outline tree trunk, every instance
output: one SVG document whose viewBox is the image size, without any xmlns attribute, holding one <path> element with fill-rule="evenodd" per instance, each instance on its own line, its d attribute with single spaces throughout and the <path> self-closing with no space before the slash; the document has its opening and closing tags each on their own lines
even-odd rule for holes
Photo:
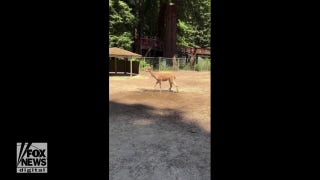
<svg viewBox="0 0 320 180">
<path fill-rule="evenodd" d="M 193 48 L 193 52 L 191 54 L 190 62 L 191 68 L 194 68 L 195 63 L 196 65 L 196 61 L 197 57 L 196 59 L 197 48 Z"/>
<path fill-rule="evenodd" d="M 143 13 L 142 4 L 143 0 L 138 0 L 138 2 L 135 1 L 136 7 L 135 5 L 137 13 L 136 14 L 138 18 L 138 22 L 136 26 L 135 31 L 134 33 L 136 38 L 134 43 L 135 49 L 134 47 L 134 52 L 140 54 L 142 53 L 141 46 L 141 38 L 143 37 L 141 37 L 143 18 Z"/>
<path fill-rule="evenodd" d="M 172 58 L 175 55 L 176 51 L 176 43 L 177 39 L 176 35 L 177 25 L 177 0 L 173 0 L 173 5 L 170 5 L 169 2 L 165 1 L 161 1 L 160 9 L 159 14 L 158 28 L 159 36 L 160 40 L 164 43 L 163 52 L 163 56 L 168 58 Z M 166 62 L 169 64 L 172 65 L 172 61 L 170 60 Z"/>
<path fill-rule="evenodd" d="M 142 54 L 141 44 L 141 40 L 142 36 L 141 37 L 142 31 L 142 26 L 143 18 L 142 11 L 143 13 L 142 4 L 142 0 L 139 0 L 139 15 L 138 30 L 138 43 L 137 52 L 138 54 Z"/>
<path fill-rule="evenodd" d="M 158 19 L 158 37 L 163 43 L 164 37 L 164 33 L 165 19 L 166 7 L 167 5 L 166 0 L 161 0 L 160 3 L 160 7 Z"/>
<path fill-rule="evenodd" d="M 170 58 L 172 58 L 176 52 L 176 35 L 177 23 L 176 25 L 177 17 L 177 11 L 176 4 L 172 5 L 169 5 L 167 11 L 165 33 L 165 45 L 164 56 Z M 169 61 L 168 63 L 171 64 L 173 63 Z"/>
</svg>

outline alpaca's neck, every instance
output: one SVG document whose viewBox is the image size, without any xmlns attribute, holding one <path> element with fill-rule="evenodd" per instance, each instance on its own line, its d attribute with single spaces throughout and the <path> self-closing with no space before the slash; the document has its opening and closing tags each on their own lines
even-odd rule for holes
<svg viewBox="0 0 320 180">
<path fill-rule="evenodd" d="M 152 71 L 149 71 L 152 77 L 154 77 L 156 80 L 157 78 L 156 74 Z"/>
</svg>

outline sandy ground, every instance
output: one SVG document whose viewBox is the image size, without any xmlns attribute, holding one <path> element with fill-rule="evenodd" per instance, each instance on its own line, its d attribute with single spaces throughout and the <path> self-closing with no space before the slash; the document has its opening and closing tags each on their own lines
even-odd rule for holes
<svg viewBox="0 0 320 180">
<path fill-rule="evenodd" d="M 177 78 L 176 81 L 179 87 L 179 93 L 177 93 L 175 87 L 172 88 L 175 92 L 168 92 L 169 82 L 162 82 L 162 92 L 159 91 L 159 85 L 154 89 L 155 80 L 147 72 L 143 72 L 139 75 L 131 78 L 128 77 L 110 76 L 109 81 L 109 103 L 110 107 L 109 122 L 109 179 L 114 180 L 125 180 L 129 179 L 148 180 L 174 180 L 178 179 L 185 180 L 205 180 L 210 179 L 210 72 L 200 72 L 180 71 L 175 73 Z"/>
</svg>

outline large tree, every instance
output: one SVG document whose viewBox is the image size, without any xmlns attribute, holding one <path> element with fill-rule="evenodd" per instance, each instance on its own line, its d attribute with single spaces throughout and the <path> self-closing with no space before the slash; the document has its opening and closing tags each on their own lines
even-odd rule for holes
<svg viewBox="0 0 320 180">
<path fill-rule="evenodd" d="M 119 0 L 110 0 L 109 3 L 109 47 L 120 47 L 129 50 L 131 50 L 131 46 L 133 42 L 133 38 L 130 30 L 132 29 L 135 21 L 135 16 L 131 13 L 131 9 L 127 4 L 126 2 Z"/>
<path fill-rule="evenodd" d="M 164 43 L 163 56 L 171 58 L 175 55 L 176 51 L 176 46 L 177 36 L 176 31 L 177 33 L 178 4 L 178 0 L 160 0 L 160 7 L 158 23 L 159 39 Z"/>
<path fill-rule="evenodd" d="M 187 0 L 180 3 L 179 9 L 180 9 L 178 16 L 178 44 L 180 45 L 197 48 L 202 47 L 210 47 L 211 31 L 211 8 L 209 0 Z"/>
<path fill-rule="evenodd" d="M 111 42 L 115 44 L 123 44 L 128 49 L 128 44 L 132 44 L 133 39 L 136 43 L 133 48 L 136 53 L 141 53 L 140 44 L 140 39 L 145 36 L 152 37 L 157 36 L 163 43 L 163 57 L 172 57 L 176 52 L 176 45 L 180 45 L 197 48 L 202 47 L 210 47 L 210 27 L 211 23 L 210 0 L 186 0 L 182 1 L 174 0 L 125 0 L 121 1 L 117 0 L 108 1 L 115 5 L 109 5 L 110 15 L 110 26 L 112 30 L 110 33 Z M 119 4 L 116 8 L 115 4 Z"/>
</svg>

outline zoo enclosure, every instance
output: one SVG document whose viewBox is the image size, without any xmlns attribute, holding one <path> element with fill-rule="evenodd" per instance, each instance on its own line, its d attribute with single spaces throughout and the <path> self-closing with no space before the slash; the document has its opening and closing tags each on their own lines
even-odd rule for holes
<svg viewBox="0 0 320 180">
<path fill-rule="evenodd" d="M 211 58 L 209 57 L 199 57 L 194 59 L 182 58 L 174 58 L 154 57 L 143 57 L 134 59 L 140 61 L 139 66 L 140 71 L 144 71 L 147 67 L 152 67 L 154 71 L 178 71 L 182 70 L 189 71 L 210 71 L 211 67 Z"/>
</svg>

